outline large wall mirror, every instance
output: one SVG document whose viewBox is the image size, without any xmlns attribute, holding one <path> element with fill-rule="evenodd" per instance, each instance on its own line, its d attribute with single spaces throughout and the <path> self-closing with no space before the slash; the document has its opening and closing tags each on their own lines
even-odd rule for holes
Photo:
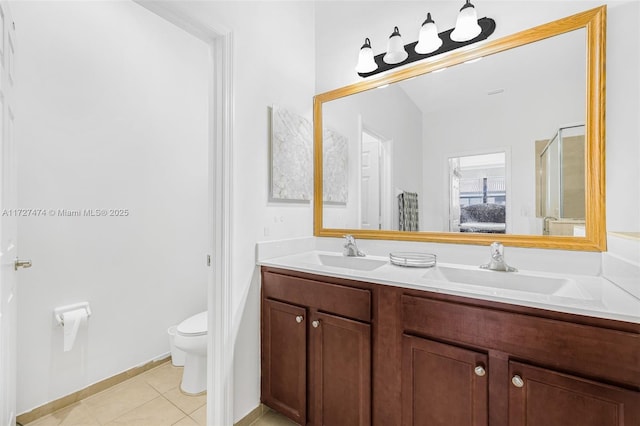
<svg viewBox="0 0 640 426">
<path fill-rule="evenodd" d="M 604 6 L 509 36 L 452 52 L 403 69 L 314 97 L 315 236 L 341 236 L 347 233 L 366 238 L 481 244 L 497 240 L 513 246 L 589 250 L 604 250 L 606 246 L 604 206 L 604 72 L 606 7 Z"/>
</svg>

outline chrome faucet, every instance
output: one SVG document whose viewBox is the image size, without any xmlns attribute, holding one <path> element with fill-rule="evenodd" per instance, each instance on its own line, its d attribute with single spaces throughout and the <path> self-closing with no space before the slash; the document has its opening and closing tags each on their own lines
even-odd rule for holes
<svg viewBox="0 0 640 426">
<path fill-rule="evenodd" d="M 485 269 L 496 271 L 513 272 L 517 272 L 516 268 L 508 266 L 504 260 L 504 247 L 502 243 L 498 242 L 493 242 L 490 246 L 491 255 L 491 259 L 489 263 L 484 265 L 481 265 L 480 268 Z"/>
<path fill-rule="evenodd" d="M 366 256 L 365 253 L 361 252 L 358 248 L 356 244 L 355 238 L 351 235 L 344 235 L 345 241 L 343 255 L 345 256 L 356 257 L 354 256 L 362 257 Z"/>
</svg>

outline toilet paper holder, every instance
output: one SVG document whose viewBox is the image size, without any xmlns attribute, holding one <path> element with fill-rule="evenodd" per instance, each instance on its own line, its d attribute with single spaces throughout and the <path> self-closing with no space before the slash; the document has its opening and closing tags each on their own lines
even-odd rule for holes
<svg viewBox="0 0 640 426">
<path fill-rule="evenodd" d="M 59 326 L 64 326 L 64 313 L 84 308 L 87 313 L 87 318 L 91 316 L 92 314 L 90 307 L 88 302 L 82 302 L 74 304 L 60 307 L 54 309 L 54 315 L 57 322 Z"/>
</svg>

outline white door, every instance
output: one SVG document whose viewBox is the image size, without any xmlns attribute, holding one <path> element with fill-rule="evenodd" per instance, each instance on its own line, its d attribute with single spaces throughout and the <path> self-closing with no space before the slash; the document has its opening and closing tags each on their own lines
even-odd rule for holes
<svg viewBox="0 0 640 426">
<path fill-rule="evenodd" d="M 380 194 L 380 169 L 379 165 L 380 147 L 380 141 L 363 131 L 362 134 L 361 171 L 361 229 L 381 229 Z"/>
<path fill-rule="evenodd" d="M 17 216 L 22 213 L 17 209 L 16 170 L 16 149 L 14 139 L 14 117 L 13 110 L 15 67 L 15 27 L 6 1 L 1 1 L 0 6 L 0 24 L 1 28 L 0 53 L 0 98 L 1 110 L 0 119 L 1 159 L 0 210 L 2 215 L 0 222 L 0 260 L 1 264 L 0 277 L 0 426 L 14 426 L 16 413 L 16 320 L 17 310 L 16 273 L 15 267 L 17 256 Z"/>
</svg>

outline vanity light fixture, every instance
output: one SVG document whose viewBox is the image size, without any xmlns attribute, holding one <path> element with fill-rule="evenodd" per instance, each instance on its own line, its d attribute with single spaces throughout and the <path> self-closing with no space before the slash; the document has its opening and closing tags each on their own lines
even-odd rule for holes
<svg viewBox="0 0 640 426">
<path fill-rule="evenodd" d="M 401 35 L 397 26 L 395 26 L 393 32 L 389 37 L 388 44 L 387 53 L 383 56 L 383 61 L 388 64 L 397 64 L 407 60 L 408 54 L 403 43 Z"/>
<path fill-rule="evenodd" d="M 478 23 L 477 13 L 474 6 L 470 2 L 470 0 L 466 0 L 465 5 L 461 8 L 457 18 L 456 25 L 450 36 L 452 41 L 461 42 L 471 40 L 480 34 L 482 30 Z"/>
<path fill-rule="evenodd" d="M 364 43 L 360 50 L 358 62 L 356 69 L 357 73 L 368 73 L 373 71 L 378 67 L 374 59 L 374 55 L 371 46 L 369 38 L 366 38 Z"/>
<path fill-rule="evenodd" d="M 387 52 L 374 56 L 369 38 L 366 38 L 364 43 L 360 50 L 356 72 L 362 77 L 368 77 L 404 65 L 436 55 L 440 54 L 487 39 L 495 30 L 496 24 L 494 20 L 486 17 L 477 20 L 476 8 L 467 0 L 458 14 L 455 28 L 438 33 L 437 27 L 429 12 L 420 30 L 418 41 L 404 45 L 398 27 L 394 27 L 394 31 L 389 38 Z"/>
<path fill-rule="evenodd" d="M 429 12 L 427 18 L 423 23 L 419 33 L 419 37 L 418 42 L 415 47 L 415 52 L 421 54 L 427 54 L 436 51 L 443 43 L 442 39 L 438 35 L 437 27 Z"/>
</svg>

